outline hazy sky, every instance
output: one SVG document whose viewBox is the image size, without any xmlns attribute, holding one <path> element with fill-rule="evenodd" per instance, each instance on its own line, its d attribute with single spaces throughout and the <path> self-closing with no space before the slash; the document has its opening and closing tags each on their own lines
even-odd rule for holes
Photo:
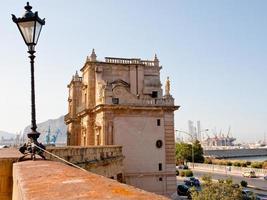
<svg viewBox="0 0 267 200">
<path fill-rule="evenodd" d="M 92 48 L 95 48 L 98 59 L 102 59 L 106 56 L 123 57 L 138 57 L 151 60 L 156 52 L 163 67 L 161 71 L 161 79 L 163 84 L 167 76 L 171 77 L 171 92 L 175 99 L 176 104 L 181 106 L 180 110 L 175 112 L 175 129 L 188 130 L 187 120 L 200 120 L 203 128 L 215 129 L 226 132 L 231 125 L 231 133 L 241 141 L 255 141 L 263 138 L 264 133 L 267 129 L 267 66 L 267 1 L 263 0 L 182 0 L 133 0 L 78 0 L 74 1 L 60 0 L 35 0 L 30 2 L 34 11 L 39 10 L 39 16 L 46 19 L 46 24 L 43 28 L 37 47 L 36 60 L 36 88 L 37 122 L 41 122 L 67 113 L 67 86 L 73 74 L 83 66 L 86 56 L 90 54 Z M 18 17 L 22 16 L 26 2 L 17 0 L 1 1 L 0 24 L 0 113 L 0 130 L 12 132 L 17 132 L 30 123 L 30 66 L 26 47 L 17 28 L 10 18 L 12 13 Z M 209 131 L 210 136 L 214 131 Z"/>
</svg>

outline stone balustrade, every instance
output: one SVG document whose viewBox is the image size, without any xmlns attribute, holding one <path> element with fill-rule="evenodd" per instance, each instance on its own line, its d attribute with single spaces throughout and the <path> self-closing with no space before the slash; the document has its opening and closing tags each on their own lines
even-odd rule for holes
<svg viewBox="0 0 267 200">
<path fill-rule="evenodd" d="M 140 106 L 173 106 L 174 104 L 174 99 L 172 98 L 162 98 L 144 99 L 139 99 L 135 98 L 137 99 L 130 99 L 124 100 L 119 99 L 119 101 L 118 105 L 123 105 Z M 86 109 L 85 105 L 82 105 L 77 108 L 76 113 L 79 113 L 85 110 Z M 65 115 L 65 120 L 66 122 L 69 118 L 69 115 Z"/>
<path fill-rule="evenodd" d="M 130 99 L 126 101 L 128 102 L 123 102 L 118 104 L 132 105 L 136 105 L 153 106 L 161 106 L 174 105 L 174 99 L 172 98 L 156 98 L 152 99 Z"/>
<path fill-rule="evenodd" d="M 82 77 L 77 77 L 73 76 L 72 81 L 77 81 L 82 82 Z"/>
<path fill-rule="evenodd" d="M 141 64 L 145 65 L 146 66 L 155 66 L 155 62 L 153 61 L 145 60 L 141 60 Z"/>
<path fill-rule="evenodd" d="M 55 147 L 48 147 L 47 149 L 50 153 L 54 154 L 67 161 L 77 165 L 87 170 L 106 177 L 111 177 L 115 179 L 121 179 L 120 177 L 121 175 L 123 179 L 123 161 L 124 157 L 122 153 L 122 146 L 111 145 L 109 146 L 89 146 L 85 147 L 77 146 Z M 48 160 L 61 161 L 57 158 L 56 158 L 49 154 L 45 153 L 45 156 Z"/>
<path fill-rule="evenodd" d="M 153 66 L 151 67 L 157 66 L 155 62 L 156 61 L 142 60 L 138 58 L 126 59 L 128 58 L 119 58 L 109 57 L 105 57 L 105 61 L 106 63 L 121 64 L 141 64 L 147 66 Z"/>
</svg>

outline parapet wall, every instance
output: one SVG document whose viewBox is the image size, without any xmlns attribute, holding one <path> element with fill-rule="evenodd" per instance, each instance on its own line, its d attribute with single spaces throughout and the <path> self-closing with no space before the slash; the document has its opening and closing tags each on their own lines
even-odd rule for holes
<svg viewBox="0 0 267 200">
<path fill-rule="evenodd" d="M 60 157 L 89 171 L 107 177 L 111 178 L 116 179 L 122 182 L 123 176 L 123 164 L 122 162 L 124 157 L 122 154 L 122 146 L 111 145 L 109 146 L 92 146 L 82 147 L 78 146 L 56 147 L 51 147 L 47 148 L 48 151 Z M 48 160 L 61 161 L 60 160 L 46 153 L 45 156 Z"/>
<path fill-rule="evenodd" d="M 13 167 L 13 180 L 14 184 L 13 189 L 13 200 L 54 200 L 64 199 L 65 200 L 86 200 L 90 199 L 95 200 L 111 199 L 128 200 L 167 200 L 167 198 L 162 196 L 147 192 L 118 182 L 101 176 L 72 167 L 66 165 L 60 162 L 37 160 L 39 161 L 28 161 L 15 163 Z"/>
<path fill-rule="evenodd" d="M 123 170 L 123 162 L 122 147 L 120 146 L 104 146 L 82 147 L 73 147 L 56 147 L 48 148 L 48 151 L 58 156 L 91 172 L 110 178 L 116 179 L 122 183 L 124 179 Z M 23 155 L 16 149 L 10 148 L 5 149 L 0 149 L 0 200 L 12 200 L 12 183 L 13 185 L 12 176 L 12 171 L 13 163 L 17 162 L 18 158 Z M 45 157 L 49 160 L 59 161 L 58 159 L 46 153 Z M 34 169 L 35 170 L 41 173 L 38 168 Z M 28 173 L 31 173 L 31 170 L 28 170 Z M 28 162 L 27 160 L 22 162 Z M 52 171 L 55 169 L 49 169 Z"/>
<path fill-rule="evenodd" d="M 17 161 L 17 160 L 21 155 L 17 150 L 13 149 L 0 149 L 0 200 L 11 200 L 12 194 L 12 169 L 13 163 Z"/>
</svg>

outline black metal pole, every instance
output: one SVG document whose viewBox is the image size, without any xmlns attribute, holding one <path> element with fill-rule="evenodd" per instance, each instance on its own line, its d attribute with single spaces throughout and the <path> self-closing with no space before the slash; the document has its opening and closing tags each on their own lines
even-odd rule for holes
<svg viewBox="0 0 267 200">
<path fill-rule="evenodd" d="M 33 133 L 35 133 L 37 128 L 36 121 L 36 116 L 35 99 L 35 88 L 34 71 L 34 60 L 35 56 L 34 55 L 35 51 L 28 51 L 29 55 L 30 53 L 29 59 L 30 57 L 31 69 L 31 119 L 32 125 L 31 129 Z"/>
<path fill-rule="evenodd" d="M 45 157 L 43 154 L 43 149 L 45 149 L 45 146 L 38 142 L 37 140 L 41 133 L 37 132 L 36 117 L 35 98 L 35 88 L 34 69 L 34 61 L 35 57 L 34 55 L 35 51 L 34 50 L 34 46 L 29 46 L 29 51 L 27 52 L 31 55 L 29 55 L 31 67 L 31 119 L 32 125 L 31 130 L 33 130 L 29 133 L 27 135 L 30 140 L 27 144 L 26 142 L 22 147 L 20 147 L 19 151 L 25 155 L 20 158 L 19 157 L 19 161 L 23 160 L 24 158 L 25 157 L 30 154 L 31 155 L 31 159 L 34 160 L 36 159 L 36 154 L 40 156 L 41 158 L 45 159 Z"/>
</svg>

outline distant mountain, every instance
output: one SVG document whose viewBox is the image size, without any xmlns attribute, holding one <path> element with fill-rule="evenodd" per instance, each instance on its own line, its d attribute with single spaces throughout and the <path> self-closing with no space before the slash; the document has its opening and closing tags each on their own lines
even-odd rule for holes
<svg viewBox="0 0 267 200">
<path fill-rule="evenodd" d="M 56 119 L 50 119 L 44 122 L 37 124 L 37 131 L 41 133 L 40 138 L 39 136 L 38 141 L 43 143 L 44 144 L 51 143 L 62 144 L 66 144 L 67 138 L 67 127 L 64 122 L 64 116 L 62 116 Z M 23 132 L 24 138 L 27 138 L 27 133 L 31 132 L 30 126 L 27 126 L 24 130 Z"/>
<path fill-rule="evenodd" d="M 0 141 L 2 137 L 5 139 L 9 139 L 17 137 L 16 136 L 16 134 L 3 131 L 0 131 Z"/>
</svg>

